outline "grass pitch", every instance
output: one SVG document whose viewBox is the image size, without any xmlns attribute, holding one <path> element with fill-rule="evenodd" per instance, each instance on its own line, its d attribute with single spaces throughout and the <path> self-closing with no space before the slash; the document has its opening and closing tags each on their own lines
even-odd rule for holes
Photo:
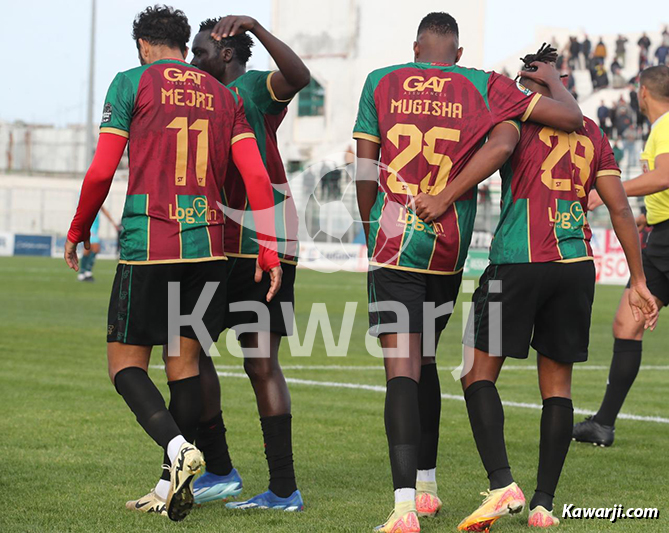
<svg viewBox="0 0 669 533">
<path fill-rule="evenodd" d="M 317 382 L 384 386 L 381 362 L 365 352 L 365 275 L 346 273 L 324 274 L 300 270 L 297 277 L 296 314 L 301 341 L 312 302 L 326 302 L 336 341 L 345 301 L 359 302 L 349 354 L 342 358 L 327 357 L 319 331 L 312 358 L 292 358 L 285 341 L 282 347 L 282 363 L 289 368 L 285 376 L 298 380 L 292 384 L 296 473 L 307 506 L 304 514 L 228 511 L 220 504 L 206 504 L 180 523 L 127 511 L 123 503 L 150 491 L 160 472 L 162 453 L 144 433 L 106 377 L 106 312 L 115 262 L 98 261 L 93 284 L 78 283 L 60 260 L 40 258 L 1 258 L 0 263 L 0 443 L 0 532 L 14 532 L 262 532 L 369 531 L 384 520 L 392 507 L 392 490 L 382 416 L 384 395 L 375 390 L 321 386 Z M 667 484 L 669 469 L 669 424 L 645 420 L 619 420 L 615 444 L 609 450 L 573 443 L 555 500 L 558 517 L 565 502 L 580 507 L 610 507 L 618 502 L 626 507 L 659 507 L 660 520 L 562 520 L 561 531 L 669 531 Z M 443 402 L 438 482 L 445 509 L 437 519 L 421 521 L 424 532 L 455 531 L 458 522 L 478 505 L 487 480 L 475 449 L 459 384 L 449 373 L 459 361 L 463 296 L 442 339 L 438 353 L 443 394 L 456 396 Z M 219 341 L 221 371 L 232 375 L 222 377 L 223 409 L 233 461 L 245 481 L 244 497 L 266 490 L 267 476 L 261 433 L 253 394 L 239 359 L 231 356 Z M 611 324 L 622 288 L 598 286 L 594 310 L 590 360 L 575 371 L 573 397 L 577 408 L 596 410 L 603 394 L 612 347 Z M 644 360 L 642 369 L 623 412 L 646 417 L 667 417 L 666 401 L 669 382 L 669 329 L 663 323 L 644 340 Z M 506 407 L 506 431 L 509 457 L 516 478 L 529 499 L 534 488 L 538 451 L 540 410 L 520 407 Z M 499 380 L 500 395 L 506 401 L 541 404 L 532 355 L 528 361 L 509 363 Z M 526 530 L 527 514 L 498 521 L 491 529 L 500 533 Z M 164 374 L 156 367 L 150 374 L 167 398 Z"/>
</svg>

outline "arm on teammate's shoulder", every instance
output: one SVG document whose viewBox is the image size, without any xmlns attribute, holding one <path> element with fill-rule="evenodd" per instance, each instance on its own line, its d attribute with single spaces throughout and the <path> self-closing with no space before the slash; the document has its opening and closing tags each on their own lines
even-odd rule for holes
<svg viewBox="0 0 669 533">
<path fill-rule="evenodd" d="M 583 126 L 583 115 L 577 102 L 561 81 L 558 71 L 552 66 L 540 62 L 536 62 L 531 65 L 537 67 L 537 71 L 522 71 L 522 77 L 528 78 L 548 88 L 551 94 L 551 98 L 541 97 L 531 111 L 528 118 L 535 122 L 556 128 L 563 131 L 572 132 Z"/>
<path fill-rule="evenodd" d="M 655 329 L 659 312 L 654 298 L 648 289 L 642 263 L 639 239 L 635 218 L 629 204 L 623 187 L 618 174 L 600 175 L 595 184 L 596 188 L 604 203 L 609 210 L 613 228 L 625 254 L 630 271 L 630 285 L 629 302 L 636 320 L 640 321 L 643 315 L 645 329 Z"/>
<path fill-rule="evenodd" d="M 430 223 L 445 213 L 455 201 L 474 187 L 486 179 L 500 168 L 513 153 L 519 141 L 519 129 L 515 122 L 506 121 L 499 124 L 490 132 L 488 140 L 475 154 L 472 158 L 456 177 L 449 181 L 446 187 L 438 194 L 433 196 L 425 193 L 420 193 L 415 200 L 416 215 L 426 223 Z"/>
<path fill-rule="evenodd" d="M 310 72 L 304 63 L 291 48 L 266 29 L 256 20 L 248 16 L 242 16 L 228 15 L 219 21 L 212 31 L 212 36 L 218 38 L 231 36 L 248 31 L 254 34 L 266 49 L 278 67 L 278 71 L 274 74 L 270 80 L 272 91 L 277 99 L 284 101 L 289 100 L 310 83 Z"/>
<path fill-rule="evenodd" d="M 356 169 L 355 176 L 357 199 L 361 219 L 366 237 L 368 238 L 370 214 L 378 193 L 378 163 L 380 152 L 380 144 L 370 140 L 359 138 L 356 141 Z"/>
<path fill-rule="evenodd" d="M 665 153 L 655 157 L 655 167 L 653 170 L 643 174 L 633 179 L 625 181 L 623 184 L 625 191 L 628 197 L 646 196 L 669 189 L 669 153 Z"/>
</svg>

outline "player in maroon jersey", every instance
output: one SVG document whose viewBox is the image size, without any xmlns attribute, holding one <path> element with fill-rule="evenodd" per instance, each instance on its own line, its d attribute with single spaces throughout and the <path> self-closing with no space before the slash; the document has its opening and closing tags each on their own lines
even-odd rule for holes
<svg viewBox="0 0 669 533">
<path fill-rule="evenodd" d="M 229 16 L 219 19 L 208 19 L 202 22 L 193 42 L 191 64 L 210 74 L 243 98 L 246 117 L 258 140 L 260 152 L 274 188 L 275 208 L 281 212 L 276 218 L 277 250 L 283 271 L 281 288 L 269 302 L 266 297 L 271 281 L 266 273 L 259 284 L 254 278 L 259 251 L 259 240 L 251 219 L 245 182 L 234 165 L 230 166 L 224 186 L 227 216 L 225 227 L 225 251 L 228 261 L 226 329 L 248 324 L 259 329 L 238 335 L 245 356 L 244 365 L 256 396 L 270 477 L 268 490 L 246 501 L 238 501 L 226 505 L 242 509 L 278 509 L 286 511 L 301 511 L 304 506 L 295 478 L 292 447 L 292 422 L 290 394 L 279 364 L 278 354 L 281 338 L 292 330 L 292 318 L 285 319 L 282 308 L 286 303 L 293 307 L 298 223 L 296 211 L 279 151 L 276 134 L 292 99 L 310 80 L 309 71 L 294 52 L 249 16 Z M 193 487 L 195 500 L 198 504 L 237 497 L 242 492 L 242 480 L 230 457 L 222 414 L 219 378 L 212 359 L 202 352 L 200 356 L 200 373 L 203 406 L 195 443 L 205 456 L 206 472 L 196 480 Z M 252 32 L 266 47 L 278 66 L 278 71 L 245 70 L 252 53 L 253 40 L 247 32 Z M 239 302 L 261 303 L 267 310 L 269 321 L 265 324 L 254 311 L 232 312 L 233 305 Z M 164 469 L 162 479 L 169 479 L 169 472 Z"/>
<path fill-rule="evenodd" d="M 418 531 L 417 513 L 433 516 L 440 508 L 435 476 L 441 400 L 434 354 L 439 335 L 450 317 L 444 312 L 457 296 L 475 218 L 476 199 L 474 191 L 467 192 L 449 211 L 429 226 L 418 219 L 410 207 L 412 198 L 422 192 L 434 196 L 444 189 L 450 176 L 459 173 L 483 142 L 490 128 L 510 118 L 534 120 L 571 131 L 583 124 L 580 110 L 553 70 L 541 65 L 535 75 L 554 89 L 550 99 L 539 96 L 496 73 L 456 66 L 461 54 L 456 21 L 447 13 L 431 13 L 422 20 L 414 46 L 415 62 L 376 70 L 367 77 L 353 134 L 357 141 L 358 169 L 357 180 L 358 202 L 367 237 L 371 268 L 367 278 L 370 301 L 370 333 L 378 335 L 386 356 L 400 344 L 399 357 L 385 357 L 387 388 L 385 416 L 395 492 L 395 511 L 379 531 L 391 531 L 402 523 L 406 531 Z M 429 312 L 433 316 L 438 306 L 443 314 L 425 324 Z M 377 179 L 379 155 L 382 168 Z"/>
<path fill-rule="evenodd" d="M 274 279 L 267 298 L 271 298 L 280 288 L 281 269 L 276 252 L 271 246 L 273 230 L 273 203 L 271 186 L 240 99 L 212 77 L 184 62 L 191 29 L 183 12 L 165 6 L 147 7 L 134 21 L 133 33 L 142 66 L 117 74 L 105 98 L 100 136 L 94 159 L 84 181 L 78 207 L 65 245 L 65 260 L 71 268 L 78 270 L 77 244 L 82 241 L 88 249 L 90 227 L 109 190 L 114 174 L 127 143 L 129 147 L 129 184 L 122 222 L 121 255 L 110 299 L 107 334 L 109 376 L 145 431 L 163 448 L 171 464 L 170 480 L 158 485 L 148 498 L 133 503 L 136 510 L 166 514 L 173 520 L 183 520 L 193 505 L 192 481 L 203 465 L 202 453 L 190 444 L 194 439 L 201 406 L 198 360 L 201 348 L 209 349 L 221 331 L 225 308 L 226 271 L 224 267 L 223 214 L 219 206 L 228 163 L 233 159 L 252 193 L 249 200 L 253 208 L 268 213 L 258 221 L 259 232 L 267 235 L 268 248 L 262 247 L 257 261 Z M 147 373 L 152 345 L 170 345 L 165 362 L 171 393 L 170 410 Z M 173 282 L 177 283 L 177 298 L 167 296 Z M 168 310 L 176 300 L 178 309 Z"/>
<path fill-rule="evenodd" d="M 612 222 L 630 264 L 634 289 L 633 312 L 651 328 L 657 319 L 657 309 L 645 284 L 635 223 L 620 180 L 620 173 L 605 135 L 592 119 L 585 118 L 583 126 L 571 134 L 532 123 L 503 122 L 492 131 L 488 143 L 476 154 L 462 172 L 435 198 L 418 197 L 417 214 L 428 223 L 448 208 L 454 200 L 501 167 L 502 185 L 502 211 L 491 248 L 490 263 L 473 298 L 473 312 L 465 334 L 466 354 L 462 382 L 475 441 L 490 481 L 490 491 L 482 506 L 460 523 L 459 530 L 481 531 L 506 514 L 520 512 L 526 502 L 523 493 L 514 482 L 506 454 L 503 430 L 504 412 L 495 385 L 505 357 L 527 358 L 530 345 L 537 350 L 539 379 L 543 405 L 537 487 L 530 505 L 529 526 L 546 527 L 560 522 L 552 514 L 554 495 L 570 442 L 573 417 L 571 378 L 573 363 L 586 360 L 595 275 L 590 239 L 591 231 L 586 218 L 588 192 L 595 186 L 610 208 Z M 529 79 L 535 60 L 552 64 L 557 56 L 553 48 L 545 46 L 538 53 L 526 56 L 521 82 L 535 92 L 550 96 L 550 89 Z"/>
</svg>

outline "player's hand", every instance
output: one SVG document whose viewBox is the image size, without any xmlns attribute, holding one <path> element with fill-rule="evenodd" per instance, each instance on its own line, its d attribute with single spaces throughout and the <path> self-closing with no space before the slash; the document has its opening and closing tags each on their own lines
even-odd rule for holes
<svg viewBox="0 0 669 533">
<path fill-rule="evenodd" d="M 544 86 L 549 86 L 551 83 L 560 82 L 560 77 L 559 73 L 555 67 L 546 63 L 540 62 L 533 62 L 530 67 L 536 67 L 536 71 L 528 71 L 524 70 L 518 73 L 522 77 L 530 79 Z"/>
<path fill-rule="evenodd" d="M 632 284 L 629 291 L 629 304 L 636 322 L 640 322 L 643 314 L 644 325 L 644 329 L 649 329 L 654 330 L 657 323 L 659 312 L 655 299 L 648 289 L 645 282 Z"/>
<path fill-rule="evenodd" d="M 636 217 L 635 222 L 636 222 L 637 230 L 640 232 L 644 230 L 648 226 L 647 219 L 645 214 L 641 213 L 640 215 Z"/>
<path fill-rule="evenodd" d="M 590 191 L 588 199 L 588 205 L 587 207 L 588 211 L 591 211 L 602 205 L 603 205 L 603 201 L 598 193 L 594 189 Z"/>
<path fill-rule="evenodd" d="M 266 296 L 266 301 L 270 302 L 278 292 L 281 286 L 283 270 L 279 264 L 278 266 L 271 268 L 268 272 L 270 279 L 270 288 Z M 256 264 L 255 276 L 254 278 L 256 283 L 259 283 L 262 279 L 264 272 L 257 259 Z"/>
<path fill-rule="evenodd" d="M 251 17 L 247 16 L 243 16 L 229 15 L 221 19 L 212 30 L 211 35 L 214 39 L 218 40 L 229 37 L 249 31 L 253 31 L 257 24 L 257 21 Z"/>
<path fill-rule="evenodd" d="M 77 244 L 79 243 L 74 243 L 66 239 L 64 250 L 64 257 L 65 261 L 69 268 L 70 268 L 77 272 L 79 271 L 79 261 L 77 253 Z M 89 240 L 84 241 L 84 246 L 86 250 L 90 250 L 90 244 Z"/>
<path fill-rule="evenodd" d="M 450 206 L 449 204 L 445 202 L 437 195 L 431 195 L 423 193 L 419 193 L 419 195 L 413 199 L 413 208 L 417 216 L 426 223 L 431 223 L 445 213 Z"/>
</svg>

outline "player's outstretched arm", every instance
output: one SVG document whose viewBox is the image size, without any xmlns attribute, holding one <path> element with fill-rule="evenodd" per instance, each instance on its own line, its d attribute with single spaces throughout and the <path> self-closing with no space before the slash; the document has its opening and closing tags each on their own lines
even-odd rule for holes
<svg viewBox="0 0 669 533">
<path fill-rule="evenodd" d="M 632 197 L 645 196 L 669 189 L 669 153 L 665 153 L 655 158 L 655 166 L 654 170 L 643 174 L 633 179 L 625 181 L 622 185 L 627 196 Z M 591 191 L 589 196 L 588 209 L 591 210 L 603 205 L 601 194 L 598 189 L 597 191 Z"/>
<path fill-rule="evenodd" d="M 641 252 L 636 223 L 622 184 L 618 175 L 604 175 L 597 178 L 596 185 L 597 190 L 609 210 L 613 228 L 621 244 L 629 266 L 631 275 L 629 301 L 635 320 L 640 321 L 643 314 L 645 329 L 655 329 L 659 312 L 655 299 L 647 288 L 641 257 Z"/>
<path fill-rule="evenodd" d="M 416 215 L 425 222 L 429 224 L 444 214 L 457 199 L 490 176 L 502 166 L 512 154 L 519 140 L 519 131 L 515 124 L 508 122 L 502 122 L 491 131 L 488 141 L 477 151 L 473 157 L 455 178 L 449 181 L 443 191 L 436 195 L 421 193 L 416 197 L 414 204 Z"/>
<path fill-rule="evenodd" d="M 551 93 L 551 98 L 540 98 L 530 114 L 529 118 L 534 122 L 540 123 L 567 132 L 572 132 L 583 126 L 583 115 L 576 101 L 563 84 L 554 66 L 541 62 L 535 62 L 530 65 L 536 67 L 536 71 L 523 71 L 519 73 L 522 77 L 527 78 L 547 87 Z"/>
<path fill-rule="evenodd" d="M 248 31 L 254 34 L 267 50 L 279 69 L 271 78 L 270 82 L 275 96 L 280 100 L 288 100 L 292 98 L 310 82 L 310 72 L 298 55 L 287 45 L 267 30 L 256 20 L 251 17 L 230 15 L 222 18 L 213 29 L 212 36 L 216 39 L 224 38 Z"/>
<path fill-rule="evenodd" d="M 85 176 L 76 213 L 72 221 L 66 240 L 64 258 L 68 266 L 78 272 L 79 267 L 76 247 L 79 242 L 84 242 L 86 249 L 89 249 L 90 229 L 108 194 L 114 175 L 127 144 L 127 138 L 122 136 L 110 133 L 101 133 L 93 160 Z"/>
<path fill-rule="evenodd" d="M 249 202 L 251 206 L 259 242 L 259 255 L 256 267 L 255 282 L 261 281 L 263 271 L 268 272 L 271 280 L 270 289 L 266 297 L 268 303 L 275 296 L 281 285 L 282 271 L 277 253 L 276 234 L 274 220 L 274 202 L 272 186 L 256 142 L 252 137 L 236 141 L 231 148 L 233 162 L 239 171 L 244 182 Z"/>
<path fill-rule="evenodd" d="M 361 219 L 367 242 L 369 235 L 369 228 L 370 214 L 378 193 L 378 163 L 380 152 L 380 145 L 372 141 L 361 139 L 356 139 L 356 175 L 355 179 L 358 205 Z"/>
</svg>

